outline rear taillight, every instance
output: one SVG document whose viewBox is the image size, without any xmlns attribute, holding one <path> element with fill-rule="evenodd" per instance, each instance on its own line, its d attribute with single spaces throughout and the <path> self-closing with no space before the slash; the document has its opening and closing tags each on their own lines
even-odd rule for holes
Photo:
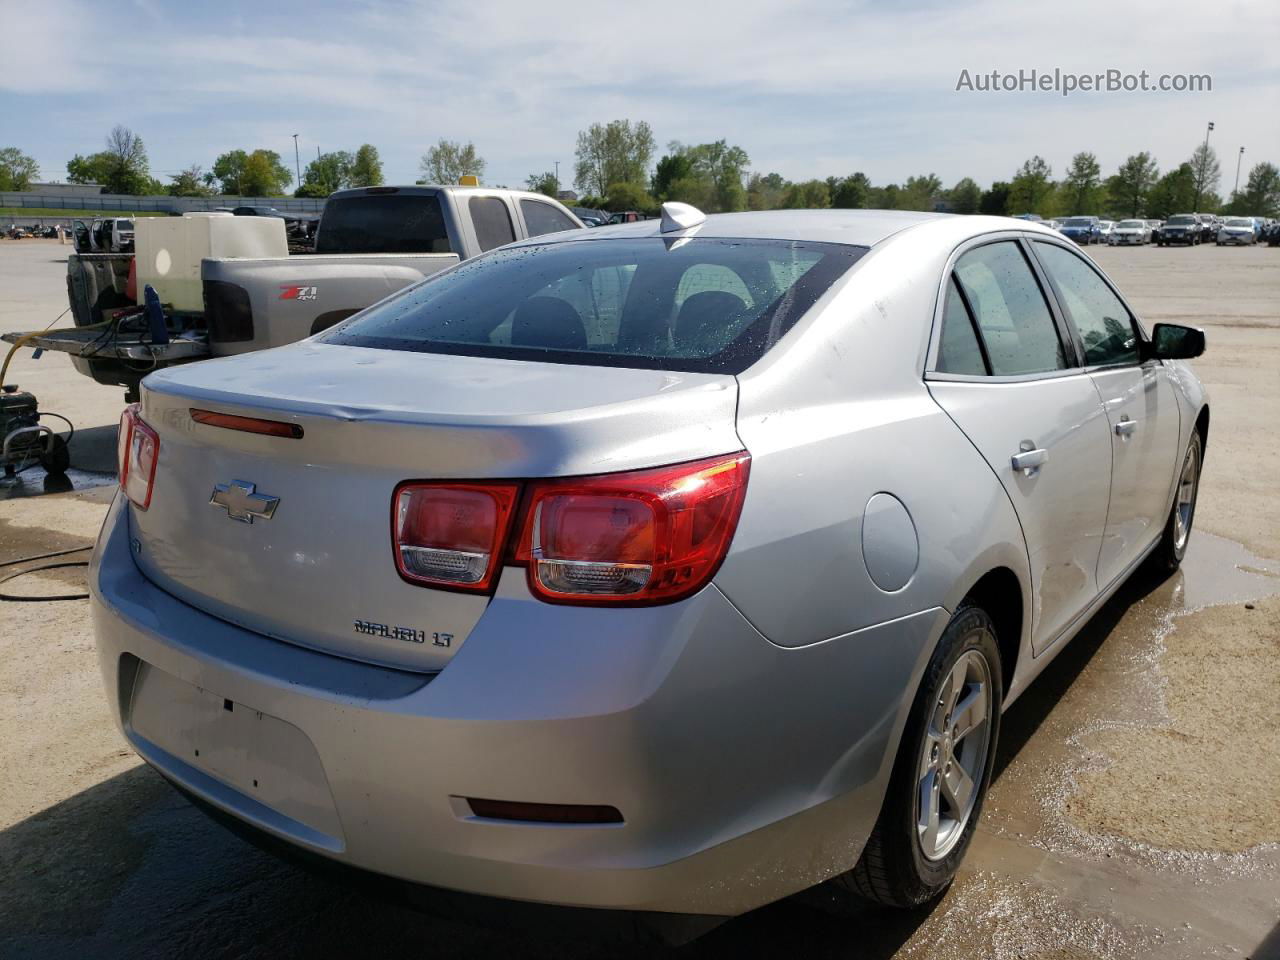
<svg viewBox="0 0 1280 960">
<path fill-rule="evenodd" d="M 492 484 L 407 483 L 398 486 L 393 499 L 392 531 L 397 569 L 402 577 L 412 583 L 486 593 L 491 587 L 501 560 L 518 494 L 516 483 Z"/>
<path fill-rule="evenodd" d="M 503 559 L 526 568 L 531 593 L 548 602 L 595 605 L 643 605 L 673 602 L 700 590 L 717 571 L 733 538 L 745 495 L 751 457 L 741 453 L 654 469 L 587 477 L 503 483 L 404 482 L 393 496 L 393 542 L 397 567 L 402 578 L 417 584 L 489 593 Z"/>
<path fill-rule="evenodd" d="M 731 542 L 745 495 L 750 459 L 746 452 L 667 467 L 593 477 L 535 482 L 530 488 L 515 560 L 526 566 L 531 592 L 547 601 L 594 604 L 647 604 L 669 602 L 683 598 L 703 587 L 716 572 Z"/>
<path fill-rule="evenodd" d="M 118 470 L 120 485 L 129 500 L 141 510 L 146 510 L 150 502 L 158 458 L 160 443 L 157 433 L 139 417 L 139 404 L 130 404 L 121 416 L 118 438 Z"/>
</svg>

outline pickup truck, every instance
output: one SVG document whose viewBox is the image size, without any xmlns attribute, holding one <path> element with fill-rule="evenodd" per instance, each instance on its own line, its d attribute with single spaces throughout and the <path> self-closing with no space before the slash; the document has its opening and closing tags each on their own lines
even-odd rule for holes
<svg viewBox="0 0 1280 960">
<path fill-rule="evenodd" d="M 135 313 L 113 324 L 105 322 L 141 300 L 142 290 L 128 291 L 130 254 L 75 254 L 68 259 L 68 290 L 77 329 L 50 332 L 28 341 L 30 347 L 69 352 L 78 371 L 102 383 L 124 386 L 127 400 L 136 397 L 141 377 L 163 366 L 281 346 L 320 332 L 401 289 L 491 249 L 523 238 L 583 227 L 583 223 L 559 202 L 538 193 L 467 186 L 385 186 L 343 190 L 330 195 L 317 228 L 315 253 L 263 258 L 205 258 L 201 264 L 204 313 L 168 313 L 169 343 L 154 343 L 151 328 Z"/>
</svg>

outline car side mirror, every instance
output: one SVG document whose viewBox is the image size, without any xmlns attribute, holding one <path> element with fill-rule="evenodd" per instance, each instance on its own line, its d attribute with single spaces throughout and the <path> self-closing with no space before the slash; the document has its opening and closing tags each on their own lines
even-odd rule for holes
<svg viewBox="0 0 1280 960">
<path fill-rule="evenodd" d="M 1176 324 L 1158 323 L 1153 327 L 1150 349 L 1150 356 L 1156 359 L 1189 359 L 1198 357 L 1204 353 L 1206 346 L 1205 333 L 1200 329 Z"/>
</svg>

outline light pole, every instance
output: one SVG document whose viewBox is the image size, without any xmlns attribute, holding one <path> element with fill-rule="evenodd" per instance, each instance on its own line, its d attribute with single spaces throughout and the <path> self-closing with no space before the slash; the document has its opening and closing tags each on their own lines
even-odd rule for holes
<svg viewBox="0 0 1280 960">
<path fill-rule="evenodd" d="M 559 190 L 560 192 L 559 169 L 560 161 L 556 160 L 555 162 L 555 181 L 556 197 L 558 200 Z"/>
<path fill-rule="evenodd" d="M 1196 172 L 1197 176 L 1196 179 L 1197 186 L 1194 207 L 1194 212 L 1199 212 L 1202 189 L 1204 176 L 1207 171 L 1209 134 L 1214 130 L 1214 122 L 1208 122 L 1204 144 L 1204 153 L 1202 159 L 1202 169 Z"/>
<path fill-rule="evenodd" d="M 296 133 L 292 135 L 295 142 L 295 162 L 297 174 L 297 184 L 300 188 L 302 184 L 300 169 L 300 157 L 298 147 L 298 139 L 299 135 Z"/>
<path fill-rule="evenodd" d="M 1232 194 L 1232 199 L 1234 200 L 1238 193 L 1238 187 L 1241 165 L 1242 158 L 1245 151 L 1245 147 L 1241 146 L 1238 153 L 1237 168 L 1235 179 L 1235 183 Z"/>
</svg>

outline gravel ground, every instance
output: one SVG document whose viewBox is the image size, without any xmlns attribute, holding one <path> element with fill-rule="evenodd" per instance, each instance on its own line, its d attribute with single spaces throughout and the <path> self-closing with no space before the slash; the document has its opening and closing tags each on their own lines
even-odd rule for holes
<svg viewBox="0 0 1280 960">
<path fill-rule="evenodd" d="M 823 889 L 734 920 L 671 955 L 688 956 L 971 957 L 1013 958 L 1280 957 L 1280 815 L 1275 804 L 1278 750 L 1276 593 L 1280 588 L 1280 504 L 1273 479 L 1280 474 L 1280 250 L 1199 248 L 1090 249 L 1148 321 L 1181 320 L 1206 326 L 1210 351 L 1196 366 L 1210 387 L 1214 418 L 1193 544 L 1182 572 L 1163 583 L 1140 577 L 1125 586 L 1006 716 L 991 797 L 966 867 L 948 895 L 928 910 L 905 914 L 847 909 Z M 108 720 L 84 601 L 0 604 L 0 771 L 0 957 L 332 957 L 378 953 L 436 957 L 666 955 L 663 951 L 601 946 L 563 927 L 520 933 L 469 920 L 445 897 L 434 912 L 410 911 L 310 876 L 265 856 L 211 824 L 134 758 Z M 106 487 L 0 500 L 0 560 L 91 543 L 112 490 Z M 18 358 L 12 377 L 38 393 L 43 407 L 69 414 L 85 432 L 76 465 L 107 468 L 123 392 L 79 377 L 64 357 Z M 0 243 L 0 332 L 44 326 L 63 308 L 63 248 L 47 242 Z M 71 570 L 33 576 L 12 585 L 14 592 L 65 592 L 81 573 Z M 44 483 L 30 473 L 20 493 L 40 493 Z M 104 479 L 86 472 L 77 487 Z"/>
</svg>

